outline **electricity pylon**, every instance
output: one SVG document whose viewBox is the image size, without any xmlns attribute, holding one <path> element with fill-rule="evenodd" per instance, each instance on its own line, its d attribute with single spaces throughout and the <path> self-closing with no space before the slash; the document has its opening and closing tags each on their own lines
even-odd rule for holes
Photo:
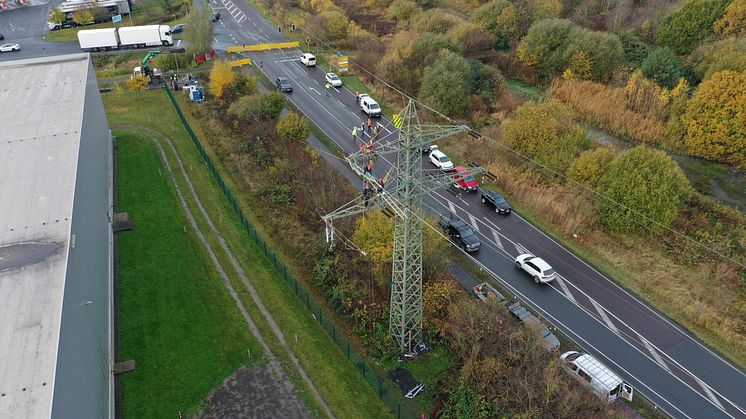
<svg viewBox="0 0 746 419">
<path fill-rule="evenodd" d="M 363 180 L 363 194 L 353 201 L 323 217 L 327 228 L 327 240 L 334 246 L 334 220 L 366 212 L 372 208 L 388 208 L 393 212 L 395 220 L 389 330 L 402 352 L 408 352 L 421 338 L 422 312 L 422 198 L 425 194 L 453 183 L 453 175 L 436 170 L 422 170 L 422 148 L 439 140 L 467 130 L 467 126 L 420 125 L 414 104 L 411 99 L 401 114 L 403 123 L 397 139 L 387 142 L 363 144 L 360 150 L 346 158 L 347 163 Z M 385 154 L 397 154 L 397 167 L 387 169 L 389 174 L 396 170 L 393 182 L 375 176 L 373 164 Z M 472 174 L 485 172 L 481 167 L 467 169 Z"/>
</svg>

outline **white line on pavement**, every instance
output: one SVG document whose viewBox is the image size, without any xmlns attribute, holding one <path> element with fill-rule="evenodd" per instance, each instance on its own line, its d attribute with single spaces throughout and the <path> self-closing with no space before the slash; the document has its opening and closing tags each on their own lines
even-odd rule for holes
<svg viewBox="0 0 746 419">
<path fill-rule="evenodd" d="M 530 251 L 519 243 L 517 242 L 515 242 L 513 243 L 517 250 L 520 254 L 532 254 Z"/>
<path fill-rule="evenodd" d="M 619 331 L 611 320 L 606 313 L 605 309 L 596 302 L 596 301 L 589 297 L 589 299 L 592 304 L 610 330 L 617 335 L 620 335 Z"/>
<path fill-rule="evenodd" d="M 491 231 L 495 243 L 500 249 L 504 251 L 504 248 L 502 243 L 497 232 L 495 230 L 491 229 L 489 230 Z"/>
<path fill-rule="evenodd" d="M 558 274 L 556 274 L 556 278 L 557 282 L 562 289 L 566 297 L 572 301 L 573 303 L 577 304 L 577 302 L 575 298 L 571 292 L 570 291 L 562 276 Z"/>
<path fill-rule="evenodd" d="M 638 338 L 643 344 L 653 357 L 656 362 L 663 368 L 668 371 L 671 372 L 670 368 L 668 366 L 664 361 L 658 352 L 647 339 L 646 339 L 641 335 L 639 333 L 635 332 L 637 334 Z M 700 383 L 701 387 L 703 383 Z"/>
<path fill-rule="evenodd" d="M 451 212 L 451 213 L 456 214 L 456 209 L 455 204 L 454 204 L 450 201 L 448 201 L 448 205 Z"/>
<path fill-rule="evenodd" d="M 704 391 L 709 399 L 715 404 L 722 410 L 724 410 L 724 407 L 709 387 L 709 386 L 702 381 L 698 379 L 696 379 L 696 380 L 699 385 Z"/>
<path fill-rule="evenodd" d="M 476 218 L 472 215 L 473 214 L 468 213 L 471 223 L 471 225 L 476 231 L 481 232 L 478 226 Z"/>
<path fill-rule="evenodd" d="M 492 222 L 488 219 L 486 218 L 488 217 L 483 217 L 484 221 L 482 221 L 486 224 L 489 224 L 490 227 L 492 227 L 497 230 L 501 230 L 501 228 Z"/>
</svg>

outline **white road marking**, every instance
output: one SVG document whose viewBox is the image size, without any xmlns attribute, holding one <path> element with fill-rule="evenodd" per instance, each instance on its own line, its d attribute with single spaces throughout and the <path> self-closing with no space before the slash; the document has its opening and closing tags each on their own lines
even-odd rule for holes
<svg viewBox="0 0 746 419">
<path fill-rule="evenodd" d="M 501 228 L 500 227 L 496 225 L 488 219 L 486 218 L 488 217 L 483 217 L 484 221 L 482 221 L 486 224 L 489 224 L 489 226 L 499 231 Z"/>
<path fill-rule="evenodd" d="M 456 214 L 456 209 L 455 204 L 454 204 L 450 201 L 448 201 L 448 205 L 451 212 L 451 213 Z"/>
<path fill-rule="evenodd" d="M 477 232 L 481 232 L 479 228 L 477 223 L 477 219 L 471 214 L 469 213 L 468 215 L 470 219 L 471 223 L 471 225 Z"/>
<path fill-rule="evenodd" d="M 309 86 L 308 88 L 313 91 L 318 95 L 320 96 L 322 94 L 319 92 L 314 88 Z"/>
<path fill-rule="evenodd" d="M 670 368 L 668 366 L 664 361 L 658 352 L 647 339 L 646 339 L 641 335 L 639 333 L 635 332 L 637 335 L 639 340 L 641 341 L 648 351 L 653 357 L 656 362 L 663 368 L 668 371 L 671 372 Z M 700 383 L 701 387 L 703 383 Z"/>
<path fill-rule="evenodd" d="M 517 242 L 515 242 L 513 243 L 517 250 L 520 254 L 532 254 L 530 251 L 519 243 Z"/>
<path fill-rule="evenodd" d="M 504 247 L 500 239 L 498 234 L 495 230 L 491 229 L 489 230 L 491 231 L 495 243 L 500 249 L 504 251 Z"/>
<path fill-rule="evenodd" d="M 717 406 L 722 410 L 724 410 L 724 407 L 719 400 L 708 386 L 702 381 L 698 379 L 696 379 L 696 380 L 699 385 L 704 391 L 709 399 Z"/>
<path fill-rule="evenodd" d="M 606 313 L 605 309 L 601 306 L 593 299 L 589 297 L 589 299 L 592 304 L 610 330 L 617 335 L 620 335 L 619 331 L 611 320 Z"/>
<path fill-rule="evenodd" d="M 562 276 L 558 274 L 556 274 L 556 281 L 563 291 L 566 297 L 571 300 L 574 304 L 578 304 L 575 298 L 569 289 Z"/>
</svg>

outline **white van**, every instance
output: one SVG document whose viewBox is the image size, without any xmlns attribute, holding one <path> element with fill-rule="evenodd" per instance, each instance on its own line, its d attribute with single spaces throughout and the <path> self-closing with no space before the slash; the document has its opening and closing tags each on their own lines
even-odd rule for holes
<svg viewBox="0 0 746 419">
<path fill-rule="evenodd" d="M 300 60 L 302 64 L 303 64 L 307 67 L 314 67 L 316 64 L 316 60 L 315 56 L 309 53 L 305 53 L 300 56 Z"/>
<path fill-rule="evenodd" d="M 371 117 L 381 117 L 382 113 L 380 105 L 367 94 L 359 94 L 359 102 L 361 109 L 361 111 Z"/>
<path fill-rule="evenodd" d="M 633 399 L 633 388 L 607 367 L 589 354 L 574 351 L 570 351 L 562 354 L 560 358 L 563 362 L 564 368 L 574 377 L 583 384 L 590 387 L 593 392 L 603 400 L 610 403 L 620 397 L 629 401 Z"/>
</svg>

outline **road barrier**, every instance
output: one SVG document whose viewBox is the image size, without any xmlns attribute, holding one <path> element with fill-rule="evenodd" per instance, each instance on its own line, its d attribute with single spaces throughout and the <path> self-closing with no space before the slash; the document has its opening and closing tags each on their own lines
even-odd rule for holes
<svg viewBox="0 0 746 419">
<path fill-rule="evenodd" d="M 279 275 L 296 295 L 301 303 L 305 304 L 311 316 L 320 323 L 329 336 L 352 363 L 367 382 L 376 392 L 381 400 L 397 419 L 406 418 L 420 418 L 420 414 L 417 409 L 417 402 L 404 403 L 398 387 L 394 386 L 392 382 L 381 376 L 355 351 L 354 346 L 349 341 L 317 302 L 315 298 L 293 274 L 287 268 L 246 217 L 238 202 L 225 182 L 182 112 L 170 88 L 164 85 L 167 94 L 182 123 L 196 148 L 207 165 L 249 237 L 254 240 L 257 246 L 264 254 Z"/>
<path fill-rule="evenodd" d="M 293 41 L 295 42 L 275 43 L 262 44 L 254 45 L 232 46 L 227 48 L 227 53 L 237 53 L 253 51 L 262 51 L 275 49 L 292 48 L 299 47 L 299 41 Z"/>
<path fill-rule="evenodd" d="M 252 60 L 247 58 L 246 59 L 242 59 L 238 60 L 228 61 L 228 64 L 232 67 L 239 67 L 245 65 L 252 65 Z"/>
</svg>

